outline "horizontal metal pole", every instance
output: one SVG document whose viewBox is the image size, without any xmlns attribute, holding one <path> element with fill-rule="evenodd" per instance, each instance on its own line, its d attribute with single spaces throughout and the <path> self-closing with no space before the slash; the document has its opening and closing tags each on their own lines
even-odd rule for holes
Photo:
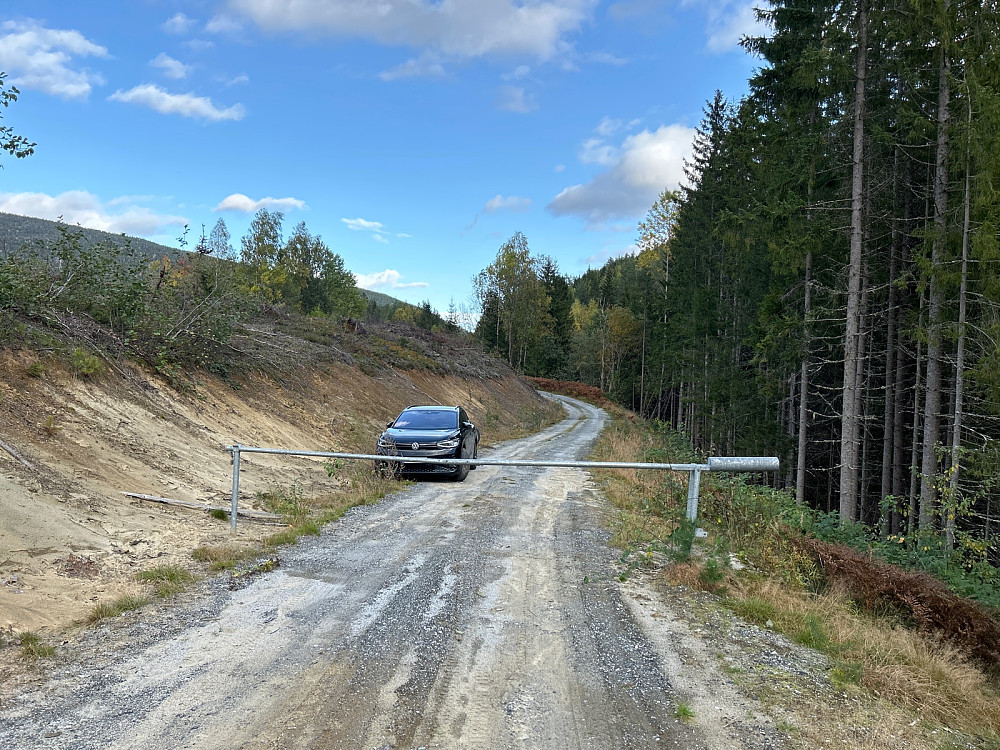
<svg viewBox="0 0 1000 750">
<path fill-rule="evenodd" d="M 763 471 L 779 471 L 779 459 L 775 457 L 713 457 L 708 459 L 708 466 L 710 471 L 746 472 Z"/>
<path fill-rule="evenodd" d="M 478 458 L 453 458 L 415 457 L 392 455 L 343 453 L 250 447 L 239 445 L 226 448 L 230 452 L 270 454 L 353 460 L 366 460 L 414 464 L 525 467 L 579 468 L 590 469 L 635 469 L 685 471 L 773 471 L 778 470 L 778 459 L 744 458 L 725 459 L 734 463 L 712 465 L 713 459 L 709 459 L 709 464 L 576 461 L 543 461 Z M 757 468 L 728 468 L 753 464 Z M 751 464 L 746 462 L 760 462 Z"/>
</svg>

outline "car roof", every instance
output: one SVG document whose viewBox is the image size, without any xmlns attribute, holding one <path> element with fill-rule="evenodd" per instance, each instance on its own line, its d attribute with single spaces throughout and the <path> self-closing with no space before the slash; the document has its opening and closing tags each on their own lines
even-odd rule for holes
<svg viewBox="0 0 1000 750">
<path fill-rule="evenodd" d="M 455 406 L 427 405 L 412 405 L 406 407 L 403 411 L 417 410 L 458 411 L 459 407 Z"/>
</svg>

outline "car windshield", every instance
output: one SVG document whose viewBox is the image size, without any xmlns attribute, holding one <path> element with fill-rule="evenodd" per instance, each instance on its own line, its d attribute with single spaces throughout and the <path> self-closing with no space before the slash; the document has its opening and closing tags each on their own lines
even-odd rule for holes
<svg viewBox="0 0 1000 750">
<path fill-rule="evenodd" d="M 393 427 L 397 429 L 414 429 L 433 430 L 456 429 L 458 425 L 457 413 L 453 410 L 414 410 L 403 412 L 394 422 Z"/>
</svg>

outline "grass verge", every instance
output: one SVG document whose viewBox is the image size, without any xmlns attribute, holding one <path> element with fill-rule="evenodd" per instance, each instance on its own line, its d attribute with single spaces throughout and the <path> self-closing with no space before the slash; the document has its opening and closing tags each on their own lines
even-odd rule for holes
<svg viewBox="0 0 1000 750">
<path fill-rule="evenodd" d="M 914 628 L 912 613 L 879 599 L 869 601 L 817 564 L 817 559 L 781 519 L 788 502 L 770 490 L 734 479 L 703 474 L 699 525 L 708 531 L 707 540 L 695 539 L 685 528 L 686 476 L 609 469 L 596 474 L 616 511 L 613 517 L 613 543 L 622 549 L 623 570 L 659 562 L 668 581 L 719 595 L 718 603 L 745 619 L 783 633 L 793 641 L 828 655 L 830 682 L 839 690 L 883 700 L 912 713 L 919 726 L 926 726 L 929 746 L 940 746 L 930 737 L 935 727 L 945 726 L 968 735 L 981 747 L 1000 748 L 1000 669 L 987 667 L 959 643 Z M 678 435 L 654 428 L 626 411 L 610 407 L 611 421 L 595 447 L 593 459 L 688 461 L 693 457 Z M 749 565 L 738 572 L 729 566 L 734 558 Z"/>
<path fill-rule="evenodd" d="M 100 602 L 92 609 L 87 618 L 87 622 L 93 624 L 105 619 L 116 617 L 128 611 L 138 609 L 149 603 L 149 598 L 141 594 L 128 593 L 111 600 Z"/>
<path fill-rule="evenodd" d="M 160 598 L 168 598 L 184 591 L 195 581 L 195 575 L 177 565 L 162 565 L 137 573 L 136 580 L 140 582 L 152 584 L 155 589 L 156 596 Z"/>
</svg>

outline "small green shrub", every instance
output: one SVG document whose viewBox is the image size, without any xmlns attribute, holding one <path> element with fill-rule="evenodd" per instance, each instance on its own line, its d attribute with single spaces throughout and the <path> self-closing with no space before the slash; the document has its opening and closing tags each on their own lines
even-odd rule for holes
<svg viewBox="0 0 1000 750">
<path fill-rule="evenodd" d="M 301 488 L 294 484 L 287 489 L 277 487 L 267 492 L 259 493 L 258 500 L 268 512 L 282 515 L 287 523 L 294 525 L 308 512 Z"/>
<path fill-rule="evenodd" d="M 52 657 L 55 651 L 55 647 L 42 642 L 39 636 L 32 632 L 26 631 L 18 634 L 17 637 L 20 642 L 22 658 L 32 660 Z"/>
<path fill-rule="evenodd" d="M 224 545 L 222 546 L 205 546 L 199 547 L 192 551 L 192 558 L 197 561 L 207 563 L 211 571 L 232 570 L 240 562 L 257 556 L 257 552 L 253 548 Z"/>
<path fill-rule="evenodd" d="M 156 595 L 161 598 L 167 598 L 183 591 L 195 580 L 194 575 L 177 565 L 162 565 L 137 573 L 135 578 L 139 581 L 154 584 L 156 589 Z"/>
<path fill-rule="evenodd" d="M 47 367 L 43 361 L 39 360 L 31 363 L 27 366 L 25 371 L 27 375 L 32 378 L 41 378 L 47 373 Z"/>
<path fill-rule="evenodd" d="M 98 357 L 80 347 L 75 347 L 70 354 L 70 362 L 71 368 L 75 375 L 88 379 L 104 372 L 105 367 L 103 361 Z"/>
<path fill-rule="evenodd" d="M 289 544 L 294 544 L 298 542 L 299 538 L 305 535 L 319 535 L 321 530 L 320 523 L 314 520 L 309 520 L 298 524 L 287 529 L 269 536 L 263 540 L 263 544 L 267 547 L 274 547 Z"/>
<path fill-rule="evenodd" d="M 777 610 L 774 604 L 765 598 L 755 596 L 751 596 L 741 600 L 730 600 L 727 602 L 731 609 L 739 615 L 752 622 L 762 625 L 769 621 L 773 621 L 777 614 Z"/>
<path fill-rule="evenodd" d="M 706 589 L 711 590 L 719 586 L 725 579 L 726 574 L 724 568 L 716 557 L 710 557 L 705 560 L 704 565 L 699 573 L 699 579 Z"/>
<path fill-rule="evenodd" d="M 692 720 L 695 715 L 693 709 L 685 702 L 678 702 L 674 712 L 674 717 L 686 722 Z"/>
<path fill-rule="evenodd" d="M 103 619 L 117 617 L 125 612 L 141 608 L 150 602 L 147 596 L 139 594 L 125 594 L 113 600 L 100 602 L 93 608 L 88 616 L 87 621 L 92 624 Z"/>
<path fill-rule="evenodd" d="M 821 651 L 828 652 L 831 650 L 831 639 L 824 626 L 817 616 L 813 615 L 807 615 L 803 624 L 791 634 L 794 640 L 802 645 Z"/>
<path fill-rule="evenodd" d="M 214 508 L 209 511 L 209 516 L 215 519 L 223 521 L 228 521 L 230 516 L 227 512 L 223 510 L 218 508 Z"/>
</svg>

